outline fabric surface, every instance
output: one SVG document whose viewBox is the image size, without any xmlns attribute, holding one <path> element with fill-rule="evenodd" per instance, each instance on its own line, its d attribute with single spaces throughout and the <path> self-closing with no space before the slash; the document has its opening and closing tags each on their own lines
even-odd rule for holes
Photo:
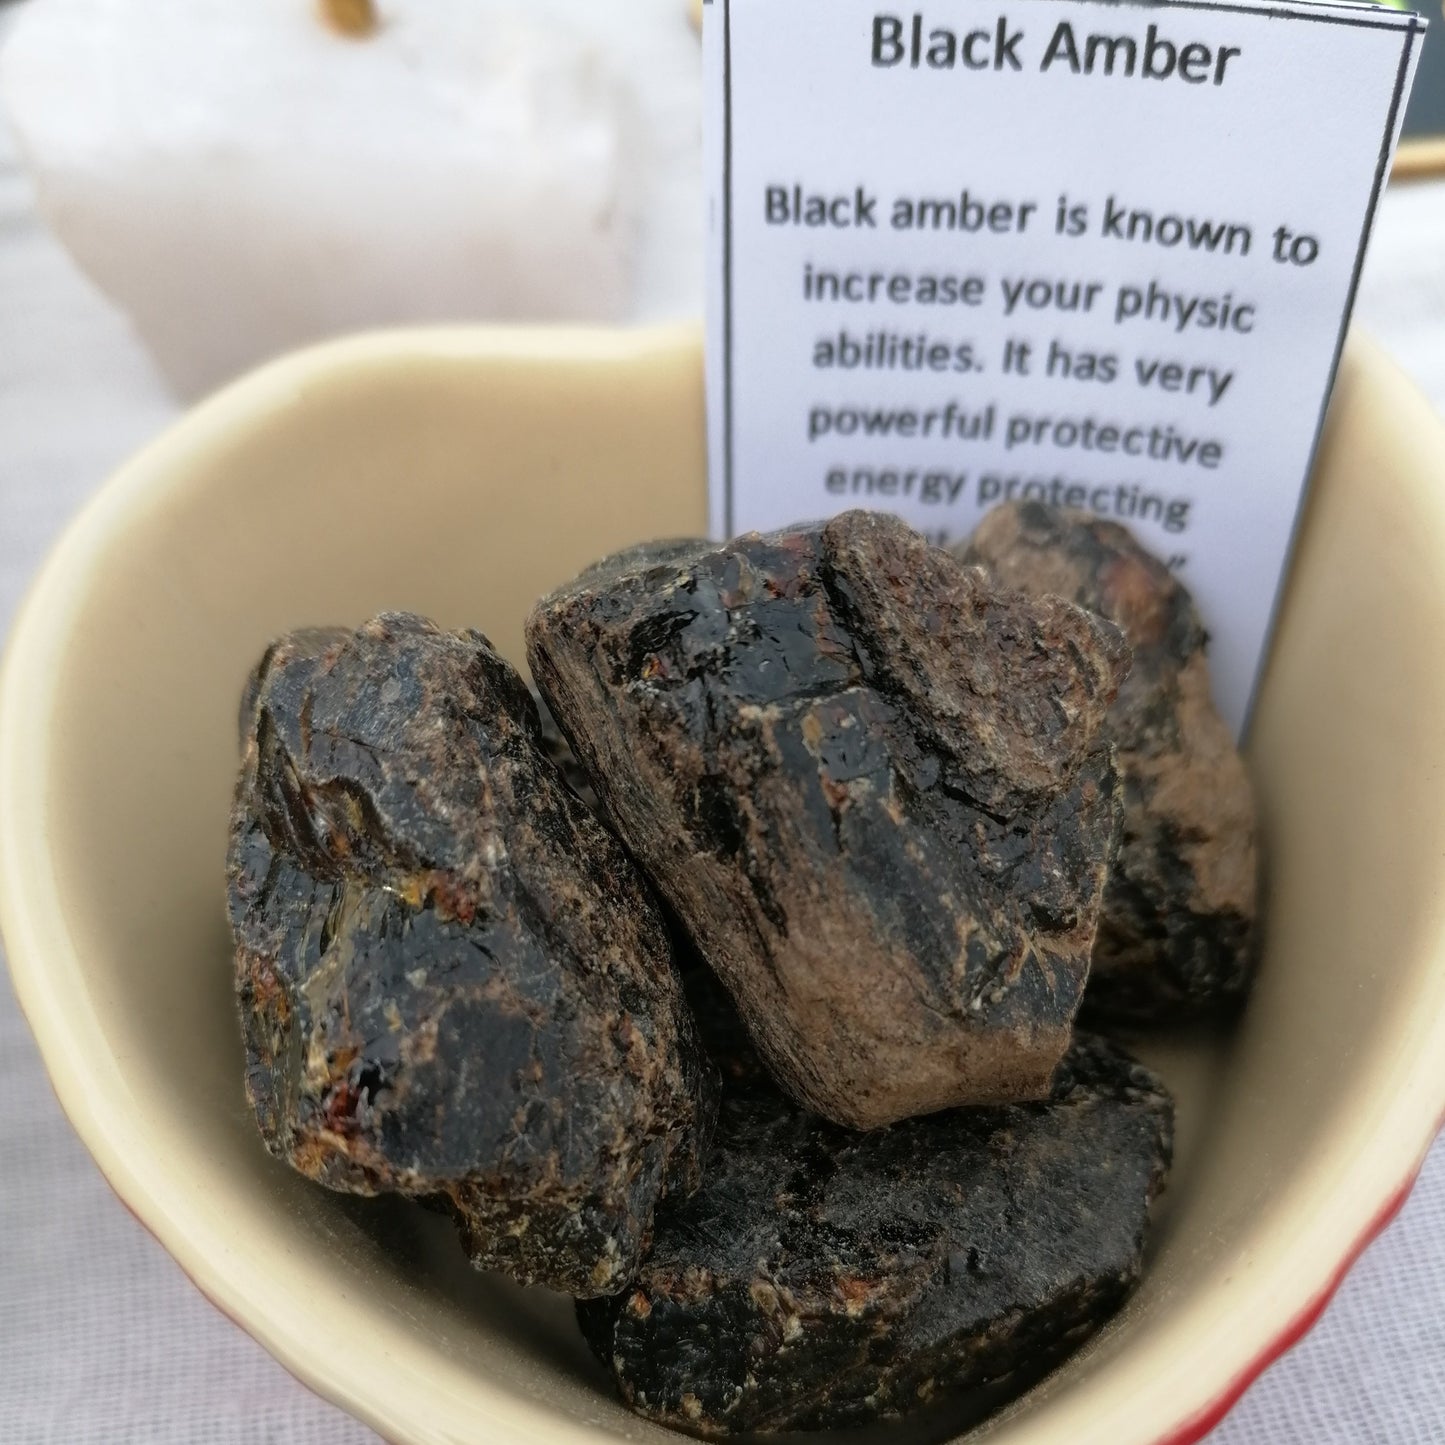
<svg viewBox="0 0 1445 1445">
<path fill-rule="evenodd" d="M 0 1445 L 361 1445 L 377 1437 L 302 1388 L 197 1292 L 162 1249 L 116 1200 L 60 1113 L 7 982 L 0 995 Z M 62 525 L 111 468 L 164 425 L 175 411 L 123 320 L 82 279 L 39 224 L 8 135 L 0 128 L 0 636 L 7 631 L 24 587 Z M 1440 1144 L 1399 1220 L 1366 1254 L 1312 1335 L 1259 1381 L 1209 1441 L 1214 1445 L 1435 1445 L 1445 1439 L 1445 1144 Z M 1445 187 L 1444 183 L 1388 195 L 1359 312 L 1445 409 Z"/>
</svg>

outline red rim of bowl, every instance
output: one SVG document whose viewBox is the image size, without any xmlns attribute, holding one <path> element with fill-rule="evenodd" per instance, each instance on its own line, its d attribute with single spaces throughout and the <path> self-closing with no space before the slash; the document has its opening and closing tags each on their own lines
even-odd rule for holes
<svg viewBox="0 0 1445 1445">
<path fill-rule="evenodd" d="M 1271 1367 L 1302 1341 L 1322 1318 L 1347 1276 L 1371 1244 L 1383 1235 L 1402 1210 L 1417 1183 L 1424 1163 L 1424 1157 L 1387 1199 L 1317 1292 L 1257 1357 L 1244 1367 L 1215 1401 L 1156 1441 L 1156 1445 L 1197 1445 L 1225 1419 L 1253 1385 Z M 1445 1128 L 1445 1113 L 1441 1115 L 1432 1137 L 1437 1138 Z"/>
</svg>

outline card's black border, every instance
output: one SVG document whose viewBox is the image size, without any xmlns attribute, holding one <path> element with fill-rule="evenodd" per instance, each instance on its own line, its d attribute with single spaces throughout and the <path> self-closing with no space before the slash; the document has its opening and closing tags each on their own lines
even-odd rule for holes
<svg viewBox="0 0 1445 1445">
<path fill-rule="evenodd" d="M 732 128 L 731 25 L 730 0 L 723 0 L 724 46 L 723 70 L 724 90 L 723 239 L 724 265 L 723 288 L 723 399 L 724 421 L 723 450 L 724 485 L 724 541 L 734 536 L 734 424 L 733 349 L 733 197 Z"/>
<path fill-rule="evenodd" d="M 1187 0 L 1172 0 L 1167 9 L 1225 13 L 1363 28 L 1404 31 L 1404 43 L 1371 193 L 1356 246 L 1356 257 L 1329 372 L 1308 456 L 1308 468 L 1312 470 L 1337 377 L 1362 272 L 1367 244 L 1385 179 L 1416 38 L 1427 29 L 1420 15 L 1389 11 L 1395 18 L 1310 13 L 1293 9 Z M 733 232 L 732 100 L 730 0 L 721 0 L 723 15 L 723 283 L 722 350 L 724 541 L 734 535 Z M 1298 496 L 1279 577 L 1271 603 L 1260 655 L 1241 725 L 1241 738 L 1247 737 L 1270 651 L 1306 507 L 1309 471 L 1298 482 Z M 1118 0 L 1078 0 L 1085 4 L 1117 5 Z M 1158 8 L 1146 0 L 1124 0 L 1144 8 Z M 715 0 L 702 0 L 710 8 Z"/>
<path fill-rule="evenodd" d="M 722 345 L 722 468 L 724 537 L 718 540 L 729 540 L 734 534 L 733 306 L 732 133 L 731 33 L 730 0 L 722 0 L 723 23 L 723 130 L 722 233 L 723 264 Z M 702 0 L 703 5 L 710 8 L 715 0 Z M 708 488 L 711 495 L 712 479 L 709 475 Z"/>
<path fill-rule="evenodd" d="M 1305 474 L 1299 479 L 1295 511 L 1266 621 L 1260 655 L 1257 661 L 1240 729 L 1241 742 L 1248 738 L 1258 696 L 1269 662 L 1287 584 L 1308 503 L 1310 477 L 1319 448 L 1362 275 L 1368 241 L 1385 181 L 1416 40 L 1426 30 L 1426 23 L 1412 12 L 1409 16 L 1394 91 L 1382 139 L 1375 176 L 1356 246 L 1356 257 L 1328 377 L 1307 458 Z"/>
<path fill-rule="evenodd" d="M 1081 3 L 1101 3 L 1113 5 L 1136 3 L 1142 8 L 1205 11 L 1246 15 L 1281 20 L 1295 20 L 1360 28 L 1395 30 L 1409 29 L 1417 31 L 1425 24 L 1420 17 L 1380 5 L 1370 4 L 1350 7 L 1366 12 L 1374 11 L 1399 17 L 1393 20 L 1371 18 L 1368 13 L 1352 16 L 1306 13 L 1291 9 L 1223 3 L 1215 4 L 1205 0 L 1167 0 L 1166 4 L 1157 0 L 1081 0 Z M 1406 20 L 1413 20 L 1413 26 L 1405 25 Z"/>
</svg>

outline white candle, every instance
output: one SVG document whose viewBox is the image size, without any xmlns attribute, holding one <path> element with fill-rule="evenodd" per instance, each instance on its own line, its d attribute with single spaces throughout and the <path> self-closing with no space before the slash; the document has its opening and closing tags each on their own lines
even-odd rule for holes
<svg viewBox="0 0 1445 1445">
<path fill-rule="evenodd" d="M 175 389 L 190 396 L 285 348 L 355 328 L 394 323 L 499 319 L 608 321 L 695 312 L 702 287 L 697 44 L 683 0 L 375 0 L 376 29 L 349 38 L 327 24 L 314 0 L 37 0 L 22 11 L 0 55 L 0 89 L 36 179 L 44 214 L 85 271 L 127 310 Z"/>
</svg>

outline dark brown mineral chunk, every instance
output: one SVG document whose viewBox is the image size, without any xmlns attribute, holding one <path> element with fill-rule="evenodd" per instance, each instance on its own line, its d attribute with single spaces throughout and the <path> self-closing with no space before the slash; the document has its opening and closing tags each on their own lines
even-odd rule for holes
<svg viewBox="0 0 1445 1445">
<path fill-rule="evenodd" d="M 999 583 L 1037 595 L 1061 595 L 1119 625 L 1133 650 L 1134 664 L 1108 717 L 1125 794 L 1122 842 L 1108 881 L 1087 999 L 1090 1011 L 1140 1021 L 1180 1020 L 1237 1004 L 1249 986 L 1256 952 L 1257 864 L 1255 813 L 1250 782 L 1228 728 L 1212 704 L 1205 651 L 1207 636 L 1186 587 L 1120 525 L 1080 512 L 1029 503 L 1003 505 L 983 519 L 962 558 L 986 566 Z"/>
<path fill-rule="evenodd" d="M 701 542 L 633 552 L 600 564 L 537 606 L 527 624 L 532 673 L 595 785 L 607 814 L 735 1000 L 772 1072 L 799 1101 L 836 1122 L 863 1129 L 956 1104 L 1043 1096 L 1066 1046 L 1086 974 L 1117 810 L 1117 781 L 1101 727 L 1128 660 L 1117 630 L 1066 602 L 1000 591 L 892 518 L 854 511 L 830 522 L 713 546 Z"/>
<path fill-rule="evenodd" d="M 795 1108 L 774 1093 L 728 1096 L 701 1193 L 659 1210 L 652 1249 L 629 1291 L 578 1306 L 582 1330 L 632 1408 L 659 1422 L 706 1434 L 831 1427 L 899 1415 L 934 1399 L 1002 1383 L 1018 1391 L 1072 1350 L 1115 1311 L 1139 1278 L 1147 1216 L 1171 1160 L 1172 1106 L 1158 1079 L 1106 1045 L 1081 1039 L 1067 1055 L 1049 1103 L 944 1112 L 865 1135 L 847 1133 Z"/>
<path fill-rule="evenodd" d="M 542 753 L 538 720 L 524 683 L 478 633 L 446 633 L 417 617 L 385 614 L 359 629 L 299 632 L 273 646 L 248 688 L 243 765 L 232 818 L 228 886 L 250 1094 L 267 1148 L 311 1178 L 337 1189 L 442 1199 L 455 1213 L 475 1263 L 587 1297 L 621 1287 L 636 1267 L 660 1196 L 694 1189 L 716 1081 L 699 1048 L 660 915 L 621 847 L 566 787 Z"/>
</svg>

